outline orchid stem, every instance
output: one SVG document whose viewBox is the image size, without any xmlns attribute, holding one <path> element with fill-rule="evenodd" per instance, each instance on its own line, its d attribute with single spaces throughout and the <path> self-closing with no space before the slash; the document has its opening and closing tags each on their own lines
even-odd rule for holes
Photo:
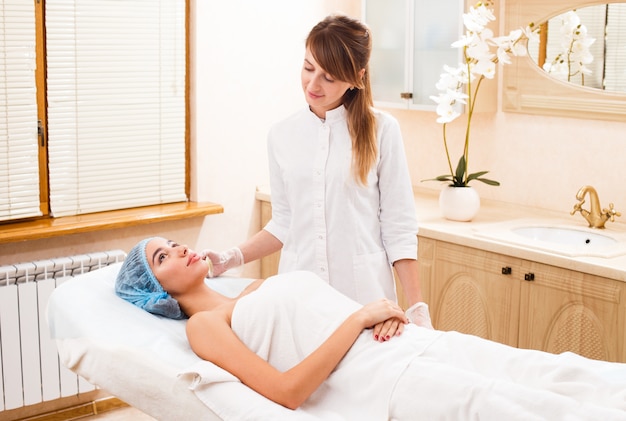
<svg viewBox="0 0 626 421">
<path fill-rule="evenodd" d="M 466 133 L 465 140 L 464 150 L 465 164 L 465 180 L 467 180 L 469 171 L 469 146 L 470 132 L 471 124 L 470 124 L 473 114 L 478 92 L 480 85 L 485 77 L 481 75 L 476 84 L 476 88 L 473 90 L 473 94 L 472 96 L 470 83 L 468 83 L 468 103 L 469 107 L 468 114 L 468 120 Z"/>
<path fill-rule="evenodd" d="M 447 123 L 443 123 L 443 136 L 444 146 L 448 163 L 450 171 L 452 175 L 454 174 L 450 157 L 447 141 L 446 131 Z"/>
</svg>

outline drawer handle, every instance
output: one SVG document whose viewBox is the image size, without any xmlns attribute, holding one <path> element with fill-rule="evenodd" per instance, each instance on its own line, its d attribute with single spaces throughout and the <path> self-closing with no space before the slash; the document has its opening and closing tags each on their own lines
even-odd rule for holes
<svg viewBox="0 0 626 421">
<path fill-rule="evenodd" d="M 505 275 L 511 275 L 512 273 L 512 268 L 508 266 L 504 267 L 502 267 L 502 274 Z"/>
<path fill-rule="evenodd" d="M 535 277 L 534 273 L 526 273 L 524 279 L 527 281 L 534 281 Z"/>
</svg>

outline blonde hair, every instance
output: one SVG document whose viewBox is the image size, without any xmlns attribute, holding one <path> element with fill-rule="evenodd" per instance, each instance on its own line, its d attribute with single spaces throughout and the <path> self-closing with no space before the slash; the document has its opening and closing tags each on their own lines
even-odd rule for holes
<svg viewBox="0 0 626 421">
<path fill-rule="evenodd" d="M 312 29 L 306 40 L 306 46 L 311 52 L 317 63 L 327 72 L 336 79 L 350 83 L 353 87 L 343 95 L 343 104 L 347 112 L 349 133 L 352 139 L 352 170 L 356 181 L 363 185 L 367 185 L 367 174 L 375 163 L 378 152 L 376 137 L 376 121 L 372 109 L 373 103 L 370 80 L 369 61 L 372 44 L 370 31 L 364 24 L 357 20 L 343 15 L 330 15 L 320 22 Z"/>
</svg>

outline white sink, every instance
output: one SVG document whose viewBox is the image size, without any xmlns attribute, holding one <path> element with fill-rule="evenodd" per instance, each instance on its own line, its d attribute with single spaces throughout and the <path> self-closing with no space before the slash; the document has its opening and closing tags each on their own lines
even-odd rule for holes
<svg viewBox="0 0 626 421">
<path fill-rule="evenodd" d="M 617 239 L 600 233 L 566 227 L 536 226 L 522 227 L 513 228 L 512 232 L 517 235 L 533 240 L 564 245 L 571 245 L 590 248 L 612 245 L 619 243 Z"/>
<path fill-rule="evenodd" d="M 556 222 L 522 219 L 479 226 L 474 229 L 476 235 L 500 242 L 572 257 L 578 257 L 587 256 L 591 257 L 612 258 L 626 254 L 626 232 L 612 232 L 608 229 L 602 231 L 595 229 L 584 227 L 565 225 L 561 222 Z"/>
</svg>

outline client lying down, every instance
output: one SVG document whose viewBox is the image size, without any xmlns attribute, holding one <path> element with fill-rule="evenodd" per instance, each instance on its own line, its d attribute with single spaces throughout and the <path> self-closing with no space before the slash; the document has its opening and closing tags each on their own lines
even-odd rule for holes
<svg viewBox="0 0 626 421">
<path fill-rule="evenodd" d="M 294 272 L 254 281 L 236 298 L 228 298 L 209 288 L 204 282 L 210 263 L 183 245 L 157 237 L 141 241 L 130 251 L 115 282 L 118 296 L 152 313 L 178 319 L 189 317 L 186 327 L 189 343 L 196 354 L 231 373 L 248 386 L 271 400 L 291 409 L 301 408 L 312 414 L 335 413 L 348 419 L 395 420 L 431 419 L 530 420 L 626 420 L 626 364 L 590 360 L 571 353 L 556 355 L 538 351 L 517 349 L 469 335 L 429 330 L 409 323 L 400 307 L 396 303 L 383 299 L 363 306 L 342 295 L 311 272 Z M 375 340 L 374 335 L 385 337 L 385 321 L 399 321 L 407 325 L 386 341 Z"/>
</svg>

